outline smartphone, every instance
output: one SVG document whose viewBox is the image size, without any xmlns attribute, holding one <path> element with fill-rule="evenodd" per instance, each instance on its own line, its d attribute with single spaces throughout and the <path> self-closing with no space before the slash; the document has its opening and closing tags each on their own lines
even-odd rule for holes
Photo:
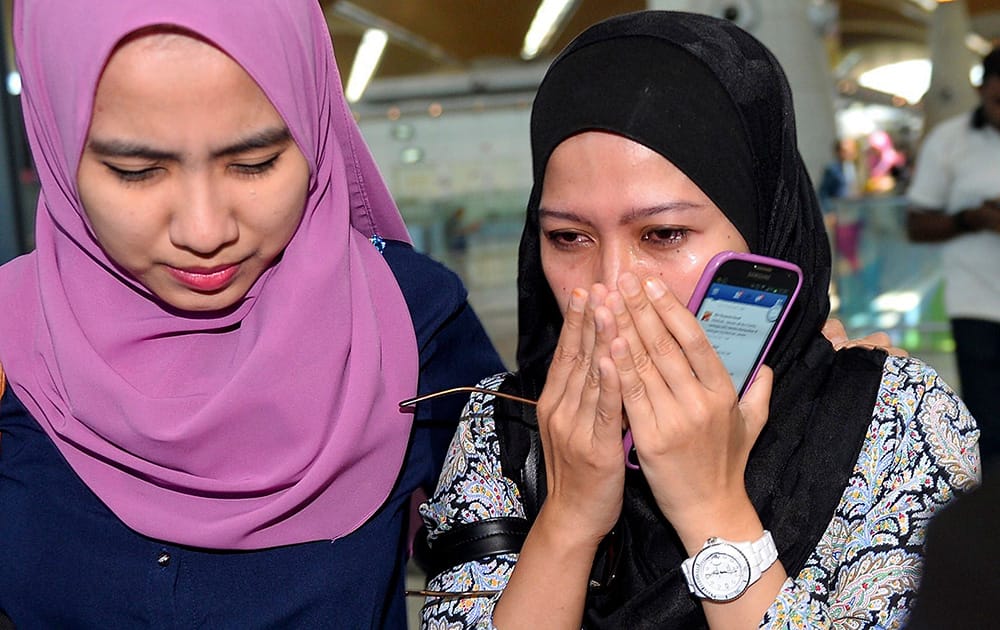
<svg viewBox="0 0 1000 630">
<path fill-rule="evenodd" d="M 800 269 L 792 263 L 768 257 L 753 254 L 724 251 L 713 257 L 707 265 L 688 303 L 688 308 L 696 317 L 729 373 L 740 398 L 753 381 L 800 289 L 802 276 Z M 632 468 L 638 468 L 638 461 L 632 444 L 631 435 L 628 431 L 625 436 L 626 462 Z"/>
</svg>

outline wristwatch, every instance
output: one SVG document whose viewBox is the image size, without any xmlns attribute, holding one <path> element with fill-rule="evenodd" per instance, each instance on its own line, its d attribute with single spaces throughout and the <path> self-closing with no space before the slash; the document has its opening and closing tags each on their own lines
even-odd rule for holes
<svg viewBox="0 0 1000 630">
<path fill-rule="evenodd" d="M 731 601 L 742 595 L 777 560 L 778 554 L 770 532 L 765 530 L 761 538 L 751 542 L 734 542 L 715 537 L 709 538 L 698 553 L 684 561 L 681 566 L 691 592 L 698 597 L 721 602 Z"/>
</svg>

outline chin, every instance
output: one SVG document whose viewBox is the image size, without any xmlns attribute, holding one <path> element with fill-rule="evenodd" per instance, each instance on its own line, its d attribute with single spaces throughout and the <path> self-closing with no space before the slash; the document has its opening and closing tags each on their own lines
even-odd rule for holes
<svg viewBox="0 0 1000 630">
<path fill-rule="evenodd" d="M 202 294 L 194 292 L 188 292 L 168 294 L 154 292 L 157 298 L 170 308 L 179 311 L 195 313 L 208 313 L 228 310 L 239 302 L 244 294 L 236 291 L 231 287 L 214 294 Z"/>
</svg>

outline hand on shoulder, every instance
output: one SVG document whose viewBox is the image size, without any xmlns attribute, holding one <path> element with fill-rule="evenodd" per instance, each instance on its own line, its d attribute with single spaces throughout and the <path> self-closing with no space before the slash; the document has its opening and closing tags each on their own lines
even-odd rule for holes
<svg viewBox="0 0 1000 630">
<path fill-rule="evenodd" d="M 850 339 L 842 322 L 833 318 L 829 318 L 822 328 L 822 333 L 830 342 L 835 350 L 839 350 L 854 347 L 862 347 L 870 349 L 884 349 L 889 355 L 904 357 L 910 356 L 907 351 L 892 345 L 890 337 L 884 332 L 876 332 L 857 339 Z"/>
</svg>

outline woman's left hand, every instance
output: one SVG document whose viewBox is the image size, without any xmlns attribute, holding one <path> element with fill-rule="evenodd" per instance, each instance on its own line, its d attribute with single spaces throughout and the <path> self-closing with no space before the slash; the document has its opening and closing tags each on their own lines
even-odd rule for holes
<svg viewBox="0 0 1000 630">
<path fill-rule="evenodd" d="M 639 460 L 661 511 L 689 545 L 701 546 L 705 525 L 731 521 L 734 515 L 752 511 L 743 479 L 749 454 L 767 419 L 773 372 L 764 365 L 740 402 L 730 376 L 693 314 L 655 277 L 641 282 L 632 274 L 624 274 L 619 282 L 619 292 L 608 296 L 607 303 L 615 315 L 619 336 L 612 344 L 612 355 L 619 372 L 623 402 Z"/>
</svg>

